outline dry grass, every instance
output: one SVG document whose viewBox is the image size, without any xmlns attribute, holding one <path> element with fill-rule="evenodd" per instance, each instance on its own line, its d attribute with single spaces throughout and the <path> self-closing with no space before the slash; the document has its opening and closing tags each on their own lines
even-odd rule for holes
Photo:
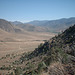
<svg viewBox="0 0 75 75">
<path fill-rule="evenodd" d="M 32 51 L 36 48 L 37 48 L 40 43 L 44 43 L 43 39 L 44 40 L 47 40 L 55 35 L 55 34 L 48 33 L 44 33 L 38 32 L 40 33 L 34 32 L 29 32 L 31 33 L 27 32 L 25 33 L 27 34 L 19 34 L 11 33 L 11 34 L 6 32 L 0 31 L 0 42 L 1 40 L 0 45 L 0 67 L 3 65 L 7 66 L 12 65 L 12 61 L 13 63 L 14 61 L 19 59 L 24 52 L 28 52 Z M 9 71 L 3 70 L 0 71 L 1 74 L 6 73 Z M 10 56 L 7 56 L 8 55 Z"/>
<path fill-rule="evenodd" d="M 1 34 L 0 37 L 0 42 L 1 40 L 0 45 L 0 57 L 8 53 L 9 54 L 15 52 L 13 53 L 18 52 L 26 52 L 34 50 L 40 43 L 43 43 L 43 40 L 47 40 L 55 35 L 55 34 L 48 33 L 44 33 L 38 32 L 40 33 L 34 32 L 29 32 L 31 33 L 27 32 L 25 33 L 27 34 L 18 34 L 10 33 L 12 34 L 2 31 L 0 33 Z"/>
<path fill-rule="evenodd" d="M 49 68 L 49 74 L 52 75 L 67 75 L 64 73 L 66 73 L 63 66 L 60 62 L 54 62 L 56 63 L 52 63 Z"/>
</svg>

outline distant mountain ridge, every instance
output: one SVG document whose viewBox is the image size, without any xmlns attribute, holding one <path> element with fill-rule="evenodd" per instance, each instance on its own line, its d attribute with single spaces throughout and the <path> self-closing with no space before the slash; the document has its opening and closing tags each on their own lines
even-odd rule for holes
<svg viewBox="0 0 75 75">
<path fill-rule="evenodd" d="M 36 26 L 31 24 L 19 22 L 17 21 L 13 22 L 10 22 L 16 26 L 28 31 L 35 32 L 47 32 L 47 29 L 44 27 Z"/>
<path fill-rule="evenodd" d="M 29 24 L 41 26 L 45 26 L 46 25 L 47 27 L 47 23 L 49 23 L 52 25 L 53 23 L 55 26 L 55 22 L 57 24 L 63 24 L 61 23 L 68 24 L 74 24 L 75 22 L 75 17 L 70 17 L 72 18 L 64 18 L 53 20 L 45 20 L 39 21 L 41 20 L 35 20 L 27 23 Z"/>
<path fill-rule="evenodd" d="M 3 19 L 0 19 L 0 28 L 5 31 L 7 32 L 18 33 L 23 33 L 23 30 L 22 29 L 15 26 L 10 22 Z"/>
<path fill-rule="evenodd" d="M 17 21 L 11 22 L 14 24 L 24 29 L 24 30 L 31 31 L 38 31 L 42 32 L 40 31 L 45 32 L 50 32 L 57 33 L 63 31 L 70 26 L 74 24 L 75 24 L 75 17 L 72 17 L 68 18 L 63 18 L 55 20 L 45 20 L 39 21 L 41 20 L 36 20 L 25 23 L 24 23 Z"/>
<path fill-rule="evenodd" d="M 33 24 L 31 25 L 39 26 L 44 24 L 50 20 L 46 20 L 38 21 L 40 20 L 35 20 L 27 23 L 29 24 Z"/>
<path fill-rule="evenodd" d="M 15 25 L 20 24 L 22 24 L 22 22 L 18 21 L 13 21 L 15 22 L 10 22 Z"/>
<path fill-rule="evenodd" d="M 40 25 L 43 26 L 44 26 L 57 29 L 62 28 L 60 29 L 67 27 L 71 26 L 71 25 L 75 24 L 75 18 L 73 17 L 74 18 L 70 18 L 66 19 L 68 18 L 63 18 L 58 20 L 54 20 L 46 22 L 44 25 Z"/>
<path fill-rule="evenodd" d="M 10 31 L 14 32 L 15 30 L 17 33 L 19 31 L 22 29 L 28 31 L 34 32 L 35 31 L 35 32 L 52 32 L 52 33 L 58 33 L 65 30 L 66 28 L 70 27 L 71 25 L 75 24 L 75 17 L 71 17 L 71 18 L 62 18 L 62 19 L 58 19 L 58 20 L 43 20 L 43 21 L 35 20 L 35 21 L 32 21 L 27 23 L 23 23 L 18 21 L 14 21 L 14 22 L 8 22 L 6 21 L 6 23 L 4 24 L 5 20 L 3 20 L 3 21 L 0 19 L 0 21 L 1 23 L 0 23 L 0 28 L 3 28 L 4 30 L 8 31 L 9 33 Z M 15 26 L 20 27 L 17 29 L 15 28 Z M 2 25 L 3 23 L 4 25 Z M 2 22 L 1 21 L 2 21 Z M 10 28 L 11 28 L 11 29 Z M 21 29 L 20 28 L 21 28 Z"/>
<path fill-rule="evenodd" d="M 42 21 L 37 21 L 27 22 L 30 24 L 34 24 L 32 25 L 38 26 L 45 27 L 48 31 L 59 32 L 66 29 L 67 28 L 72 25 L 75 24 L 75 17 L 70 17 L 72 18 L 64 18 L 56 20 L 52 20 L 48 21 L 50 20 L 46 21 L 48 20 Z"/>
</svg>

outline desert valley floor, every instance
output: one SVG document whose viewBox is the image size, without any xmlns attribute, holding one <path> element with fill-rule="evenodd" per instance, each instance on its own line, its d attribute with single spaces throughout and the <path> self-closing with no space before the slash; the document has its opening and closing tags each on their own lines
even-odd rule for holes
<svg viewBox="0 0 75 75">
<path fill-rule="evenodd" d="M 37 48 L 40 43 L 44 43 L 44 41 L 49 39 L 54 36 L 55 36 L 55 34 L 49 33 L 35 33 L 34 31 L 33 35 L 31 32 L 29 35 L 25 34 L 12 34 L 14 35 L 10 34 L 6 34 L 8 33 L 4 34 L 2 32 L 2 36 L 1 34 L 0 37 L 3 37 L 1 38 L 0 38 L 1 42 L 0 43 L 0 67 L 3 66 L 13 66 L 12 63 L 16 61 L 14 60 L 18 60 L 21 56 L 22 54 L 26 52 L 30 52 L 34 50 L 36 49 L 34 48 Z M 9 71 L 4 70 L 0 70 L 0 74 L 1 73 L 5 74 L 9 72 Z"/>
</svg>

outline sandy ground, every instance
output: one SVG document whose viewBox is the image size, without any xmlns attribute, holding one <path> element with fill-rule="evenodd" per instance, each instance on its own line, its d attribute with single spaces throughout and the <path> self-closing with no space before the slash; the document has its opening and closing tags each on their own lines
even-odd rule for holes
<svg viewBox="0 0 75 75">
<path fill-rule="evenodd" d="M 0 57 L 1 57 L 7 54 L 17 53 L 21 53 L 25 52 L 32 51 L 36 48 L 37 48 L 40 43 L 43 43 L 43 41 L 31 41 L 27 42 L 0 42 Z"/>
<path fill-rule="evenodd" d="M 35 33 L 31 34 L 33 33 L 25 34 L 19 34 L 21 35 L 17 34 L 12 34 L 14 35 L 10 34 L 5 35 L 7 34 L 6 33 L 4 34 L 1 33 L 0 38 L 1 42 L 0 40 L 0 67 L 4 65 L 7 66 L 12 65 L 12 61 L 13 63 L 14 61 L 19 59 L 24 52 L 30 52 L 34 50 L 36 50 L 34 49 L 38 47 L 39 44 L 40 46 L 40 43 L 44 43 L 44 40 L 47 40 L 54 36 L 55 36 L 55 34 L 47 33 Z M 7 75 L 5 74 L 9 71 L 4 70 L 0 70 L 1 75 L 4 75 L 2 74 Z"/>
</svg>

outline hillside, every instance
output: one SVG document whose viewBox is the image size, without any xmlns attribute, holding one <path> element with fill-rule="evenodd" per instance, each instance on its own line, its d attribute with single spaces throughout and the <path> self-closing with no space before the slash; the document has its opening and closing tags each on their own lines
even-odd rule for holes
<svg viewBox="0 0 75 75">
<path fill-rule="evenodd" d="M 5 20 L 1 19 L 0 20 L 0 28 L 8 32 L 14 32 L 14 28 L 12 24 L 9 22 Z"/>
<path fill-rule="evenodd" d="M 58 36 L 56 36 L 49 40 L 48 42 L 46 42 L 43 46 L 48 45 L 48 47 L 46 47 L 48 51 L 49 50 L 49 48 L 51 49 L 52 47 L 58 47 L 58 48 L 61 48 L 63 51 L 72 55 L 75 56 L 74 54 L 74 49 L 75 47 L 74 46 L 75 46 L 75 25 L 64 31 L 63 33 L 58 35 Z M 43 47 L 41 48 L 41 52 L 40 49 L 38 49 L 38 53 L 36 52 L 37 50 L 36 50 L 31 54 L 36 56 L 40 55 L 40 53 L 42 53 L 43 51 L 42 49 L 45 48 Z M 47 53 L 47 51 L 45 50 L 46 52 L 45 53 Z M 48 44 L 50 44 L 49 46 Z M 35 53 L 37 53 L 36 55 Z M 62 47 L 62 48 L 61 47 Z M 31 56 L 30 56 L 31 57 Z"/>
<path fill-rule="evenodd" d="M 12 22 L 9 22 L 3 19 L 0 19 L 0 28 L 5 31 L 7 32 L 18 33 L 23 33 L 23 30 L 21 28 L 17 27 L 12 24 L 10 23 Z"/>
<path fill-rule="evenodd" d="M 26 61 L 31 64 L 35 64 L 33 66 L 29 66 L 29 69 L 28 69 L 26 68 L 28 67 L 23 67 L 28 70 L 26 71 L 25 69 L 25 74 L 23 75 L 36 75 L 34 74 L 39 75 L 75 75 L 75 25 L 71 27 L 66 30 L 61 34 L 58 34 L 60 35 L 54 37 L 48 41 L 47 41 L 43 44 L 41 44 L 32 52 L 28 54 L 24 54 L 21 58 L 20 60 L 23 61 L 20 63 L 24 63 L 27 65 L 25 66 L 27 66 L 29 65 L 24 62 L 27 62 Z"/>
</svg>

